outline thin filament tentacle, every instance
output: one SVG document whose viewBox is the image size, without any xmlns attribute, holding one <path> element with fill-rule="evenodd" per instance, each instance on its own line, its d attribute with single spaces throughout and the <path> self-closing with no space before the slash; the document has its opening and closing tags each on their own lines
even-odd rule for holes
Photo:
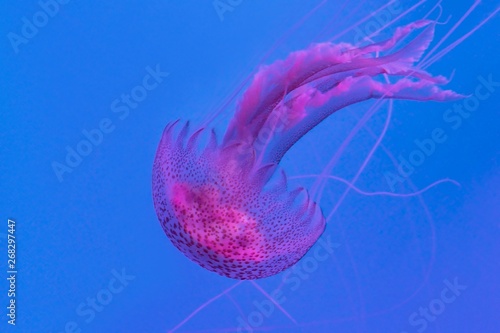
<svg viewBox="0 0 500 333">
<path fill-rule="evenodd" d="M 426 192 L 440 184 L 445 183 L 451 183 L 455 185 L 460 187 L 462 185 L 456 181 L 452 179 L 446 178 L 441 179 L 429 185 L 422 189 L 415 192 L 407 193 L 398 193 L 383 191 L 368 192 L 357 187 L 351 182 L 350 182 L 344 178 L 332 175 L 330 175 L 326 178 L 338 181 L 346 185 L 351 189 L 360 194 L 366 196 L 384 196 L 399 197 L 401 198 L 417 196 L 422 194 Z M 321 176 L 318 174 L 316 175 L 309 175 L 293 176 L 287 179 L 293 179 L 316 178 Z"/>
</svg>

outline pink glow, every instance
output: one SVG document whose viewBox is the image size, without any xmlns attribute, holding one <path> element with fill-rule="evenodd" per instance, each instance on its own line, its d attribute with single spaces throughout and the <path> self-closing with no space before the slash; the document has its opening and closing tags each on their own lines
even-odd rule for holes
<svg viewBox="0 0 500 333">
<path fill-rule="evenodd" d="M 419 20 L 397 29 L 392 38 L 360 47 L 345 43 L 338 44 L 328 43 L 313 44 L 309 48 L 291 53 L 287 58 L 260 68 L 242 98 L 221 142 L 217 140 L 215 132 L 208 133 L 209 141 L 206 147 L 200 147 L 200 139 L 207 132 L 203 127 L 191 133 L 188 122 L 177 132 L 177 122 L 167 126 L 160 143 L 154 165 L 153 186 L 155 208 L 163 228 L 174 245 L 192 260 L 207 269 L 228 277 L 239 279 L 254 279 L 274 275 L 296 263 L 313 245 L 325 229 L 325 219 L 320 209 L 304 189 L 289 190 L 284 173 L 277 164 L 293 144 L 331 114 L 349 105 L 370 99 L 401 99 L 425 101 L 447 101 L 462 98 L 458 93 L 438 87 L 449 82 L 441 76 L 436 77 L 414 66 L 428 47 L 434 36 L 435 23 L 427 20 Z M 405 38 L 418 32 L 404 47 L 394 51 L 395 46 Z M 385 78 L 385 82 L 378 79 L 382 74 Z M 330 214 L 334 213 L 342 199 Z"/>
<path fill-rule="evenodd" d="M 363 312 L 360 316 L 356 315 L 339 318 L 332 317 L 330 320 L 296 324 L 301 327 L 311 327 L 324 323 L 339 323 L 358 320 L 362 318 L 375 317 L 392 311 L 397 308 L 402 306 L 418 294 L 425 285 L 432 269 L 435 257 L 435 250 L 436 244 L 434 223 L 426 204 L 421 196 L 424 192 L 441 183 L 448 182 L 458 185 L 460 185 L 452 180 L 446 179 L 440 180 L 418 191 L 409 179 L 408 182 L 415 192 L 402 194 L 389 193 L 380 191 L 374 192 L 365 192 L 354 186 L 355 181 L 350 181 L 342 179 L 329 175 L 331 168 L 327 166 L 322 174 L 318 175 L 320 182 L 315 185 L 320 186 L 322 181 L 329 179 L 335 179 L 344 182 L 351 189 L 365 195 L 387 195 L 401 197 L 405 197 L 416 196 L 421 203 L 430 225 L 431 229 L 432 249 L 432 256 L 429 261 L 424 270 L 424 277 L 421 285 L 406 298 L 402 301 L 392 307 L 367 314 Z M 471 31 L 434 56 L 430 52 L 427 60 L 423 67 L 421 62 L 420 68 L 426 68 L 449 52 L 457 46 L 483 25 L 500 10 L 498 9 Z M 353 131 L 343 146 L 347 146 L 352 138 L 359 129 L 365 126 L 366 122 L 382 105 L 382 101 L 378 101 L 373 108 L 369 110 Z M 365 128 L 377 141 L 376 147 L 380 147 L 393 162 L 396 167 L 397 161 L 387 149 L 380 141 L 381 136 L 372 133 L 369 128 Z M 180 327 L 197 313 L 216 299 L 230 291 L 226 290 L 201 306 L 180 323 L 172 332 Z M 266 331 L 276 329 L 286 330 L 295 326 L 287 325 L 281 326 L 264 326 L 254 329 L 257 331 Z M 198 330 L 195 332 L 236 332 L 238 328 L 230 328 L 211 330 Z M 333 166 L 344 149 L 342 149 L 336 155 L 337 159 L 333 158 L 329 166 Z M 209 147 L 214 150 L 217 146 L 217 141 Z M 273 134 L 276 128 L 273 124 L 271 127 Z M 266 147 L 269 146 L 270 140 L 266 140 Z M 232 289 L 241 283 L 237 283 L 229 289 Z M 435 8 L 441 4 L 439 0 Z M 264 159 L 259 159 L 260 165 Z M 281 101 L 278 105 L 284 105 Z M 383 96 L 379 98 L 385 98 L 388 96 Z M 165 203 L 160 201 L 160 205 Z M 356 263 L 352 260 L 353 265 Z"/>
</svg>

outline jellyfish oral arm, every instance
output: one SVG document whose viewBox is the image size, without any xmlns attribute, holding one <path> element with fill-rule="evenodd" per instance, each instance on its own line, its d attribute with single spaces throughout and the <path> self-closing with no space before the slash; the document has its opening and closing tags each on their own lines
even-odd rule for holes
<svg viewBox="0 0 500 333">
<path fill-rule="evenodd" d="M 414 66 L 428 47 L 434 36 L 435 23 L 422 19 L 397 30 L 393 37 L 385 41 L 358 48 L 348 44 L 316 44 L 305 50 L 293 53 L 287 59 L 263 68 L 258 72 L 243 98 L 236 114 L 229 126 L 224 139 L 225 144 L 241 141 L 251 141 L 261 164 L 278 163 L 289 148 L 305 134 L 330 115 L 347 106 L 373 98 L 403 99 L 421 101 L 448 101 L 464 97 L 450 90 L 443 90 L 437 85 L 446 84 L 449 80 L 440 76 L 434 77 L 430 74 Z M 390 51 L 400 42 L 414 31 L 423 30 L 404 47 L 387 55 L 378 57 L 380 52 Z M 263 145 L 254 144 L 262 131 L 271 132 L 271 138 Z M 394 79 L 392 83 L 384 83 L 377 80 L 377 76 L 384 74 Z"/>
</svg>

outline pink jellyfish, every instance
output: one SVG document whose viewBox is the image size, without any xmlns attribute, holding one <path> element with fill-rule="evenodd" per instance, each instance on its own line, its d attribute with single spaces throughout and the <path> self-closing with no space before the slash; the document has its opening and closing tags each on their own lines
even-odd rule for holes
<svg viewBox="0 0 500 333">
<path fill-rule="evenodd" d="M 208 142 L 201 147 L 203 127 L 191 133 L 187 122 L 176 135 L 177 121 L 166 126 L 154 160 L 152 183 L 155 210 L 164 231 L 174 245 L 190 259 L 206 269 L 227 277 L 244 280 L 268 277 L 289 268 L 302 258 L 323 233 L 326 223 L 320 207 L 310 199 L 305 188 L 289 189 L 284 171 L 278 165 L 283 156 L 301 137 L 334 112 L 352 104 L 374 98 L 385 98 L 424 101 L 449 101 L 463 97 L 453 91 L 443 90 L 437 86 L 449 82 L 442 76 L 435 77 L 415 65 L 428 47 L 434 36 L 435 21 L 421 20 L 397 29 L 391 39 L 359 47 L 344 43 L 339 44 L 327 43 L 315 44 L 304 50 L 291 53 L 287 58 L 261 68 L 244 94 L 222 140 L 218 142 L 214 129 L 210 132 Z M 398 49 L 400 42 L 417 31 L 416 36 Z"/>
</svg>

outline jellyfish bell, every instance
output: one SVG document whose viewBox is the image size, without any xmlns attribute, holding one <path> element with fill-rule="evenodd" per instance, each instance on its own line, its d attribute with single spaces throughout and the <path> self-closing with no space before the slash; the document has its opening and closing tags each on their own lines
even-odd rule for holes
<svg viewBox="0 0 500 333">
<path fill-rule="evenodd" d="M 153 192 L 155 208 L 163 229 L 174 245 L 190 259 L 207 269 L 228 277 L 238 279 L 256 279 L 276 274 L 297 262 L 317 240 L 325 228 L 325 221 L 319 207 L 308 199 L 300 196 L 302 189 L 288 192 L 283 172 L 275 173 L 275 166 L 254 167 L 255 161 L 249 152 L 242 152 L 236 145 L 226 150 L 213 140 L 203 149 L 183 144 L 184 129 L 177 137 L 174 133 L 175 124 L 166 128 L 159 146 L 153 168 Z"/>
<path fill-rule="evenodd" d="M 220 144 L 212 129 L 207 147 L 200 147 L 200 135 L 209 131 L 202 128 L 190 134 L 188 122 L 176 135 L 177 122 L 167 125 L 159 145 L 153 167 L 153 194 L 155 209 L 164 231 L 174 245 L 190 259 L 209 270 L 230 278 L 241 279 L 257 279 L 274 275 L 290 267 L 303 257 L 319 238 L 325 229 L 326 222 L 319 206 L 311 200 L 304 188 L 289 189 L 284 171 L 280 169 L 279 163 L 284 155 L 299 139 L 333 113 L 349 105 L 374 98 L 405 99 L 423 101 L 448 101 L 464 97 L 450 90 L 443 90 L 438 86 L 448 82 L 445 78 L 433 76 L 415 65 L 429 45 L 434 35 L 435 22 L 421 20 L 397 29 L 391 39 L 359 47 L 348 44 L 321 43 L 313 45 L 307 49 L 291 53 L 287 58 L 260 69 L 244 94 Z M 419 34 L 399 49 L 394 48 L 412 33 L 419 30 Z M 382 75 L 393 80 L 376 80 Z"/>
<path fill-rule="evenodd" d="M 229 259 L 243 260 L 249 258 L 260 260 L 252 251 L 262 245 L 264 239 L 258 232 L 258 222 L 244 211 L 239 210 L 235 207 L 221 202 L 217 191 L 213 188 L 204 186 L 191 189 L 186 186 L 173 185 L 174 191 L 172 202 L 172 207 L 180 226 L 190 237 L 196 243 L 207 249 L 219 252 Z"/>
</svg>

